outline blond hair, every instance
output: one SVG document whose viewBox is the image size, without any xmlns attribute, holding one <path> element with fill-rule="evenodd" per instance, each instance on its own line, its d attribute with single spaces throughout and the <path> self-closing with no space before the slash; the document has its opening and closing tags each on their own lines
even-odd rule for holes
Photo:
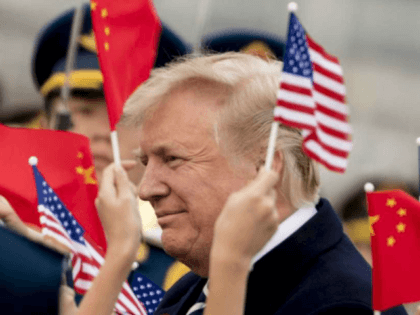
<svg viewBox="0 0 420 315">
<path fill-rule="evenodd" d="M 218 142 L 221 149 L 229 151 L 235 155 L 251 158 L 258 165 L 262 165 L 265 158 L 267 144 L 273 119 L 273 110 L 276 104 L 276 95 L 280 81 L 281 61 L 267 61 L 257 57 L 241 53 L 230 53 L 196 57 L 190 56 L 185 57 L 164 67 L 153 70 L 148 81 L 138 87 L 125 104 L 122 122 L 131 125 L 141 125 L 159 104 L 164 103 L 171 93 L 180 89 L 186 89 L 216 97 L 217 101 L 221 104 L 215 130 L 220 138 Z M 318 202 L 319 176 L 317 164 L 302 151 L 302 137 L 299 130 L 280 125 L 275 149 L 282 153 L 283 171 L 281 182 L 282 193 L 295 209 Z"/>
</svg>

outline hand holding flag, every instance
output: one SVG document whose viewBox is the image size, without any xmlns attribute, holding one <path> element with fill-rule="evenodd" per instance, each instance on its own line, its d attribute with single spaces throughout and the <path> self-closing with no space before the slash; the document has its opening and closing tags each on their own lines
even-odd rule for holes
<svg viewBox="0 0 420 315">
<path fill-rule="evenodd" d="M 133 203 L 133 198 L 127 197 L 130 193 L 128 176 L 120 171 L 113 176 L 116 167 L 110 166 L 104 172 L 105 181 L 101 190 L 98 205 L 110 203 L 115 207 L 110 207 L 102 214 L 109 239 L 108 251 L 112 258 L 123 262 L 123 271 L 114 271 L 115 264 L 107 267 L 105 273 L 99 273 L 99 269 L 106 265 L 104 252 L 91 240 L 82 227 L 58 196 L 46 181 L 37 168 L 37 159 L 33 157 L 30 159 L 35 179 L 38 198 L 38 209 L 43 230 L 43 234 L 52 237 L 71 251 L 71 259 L 73 270 L 73 278 L 75 291 L 83 295 L 94 285 L 96 289 L 92 288 L 97 296 L 90 299 L 86 303 L 102 313 L 101 309 L 106 307 L 99 296 L 103 295 L 110 299 L 106 303 L 115 302 L 111 298 L 114 294 L 117 300 L 115 306 L 117 312 L 132 314 L 147 314 L 146 310 L 133 293 L 127 282 L 123 284 L 122 291 L 119 286 L 127 276 L 139 245 L 141 224 L 138 211 L 136 208 L 137 202 Z M 103 277 L 99 284 L 93 280 L 99 276 Z M 109 278 L 111 279 L 111 283 L 103 284 Z M 115 190 L 109 187 L 114 185 L 114 180 L 116 184 Z M 121 218 L 115 221 L 117 213 Z M 121 232 L 128 227 L 128 233 Z M 125 209 L 117 208 L 125 205 Z"/>
<path fill-rule="evenodd" d="M 107 237 L 108 246 L 117 246 L 121 251 L 124 244 L 129 244 L 128 250 L 135 256 L 141 240 L 141 222 L 140 213 L 138 209 L 139 204 L 134 188 L 130 182 L 126 173 L 122 167 L 112 164 L 104 170 L 100 191 L 95 202 L 103 226 Z M 126 167 L 130 167 L 135 166 L 135 162 L 124 163 Z"/>
</svg>

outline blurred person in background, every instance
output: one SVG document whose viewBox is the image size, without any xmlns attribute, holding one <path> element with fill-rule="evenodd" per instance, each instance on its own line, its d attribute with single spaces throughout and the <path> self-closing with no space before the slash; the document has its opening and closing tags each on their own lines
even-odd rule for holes
<svg viewBox="0 0 420 315">
<path fill-rule="evenodd" d="M 38 104 L 20 104 L 18 103 L 7 106 L 3 94 L 3 89 L 0 80 L 0 124 L 6 125 L 12 127 L 37 128 L 47 128 L 47 121 L 42 107 Z"/>
<path fill-rule="evenodd" d="M 84 9 L 84 16 L 74 69 L 70 78 L 71 97 L 68 102 L 68 107 L 73 125 L 70 131 L 82 134 L 89 137 L 98 181 L 100 183 L 103 170 L 113 161 L 108 114 L 103 89 L 103 79 L 98 60 L 90 13 L 90 8 L 87 3 Z M 60 92 L 65 80 L 65 67 L 74 10 L 70 10 L 57 17 L 41 30 L 36 41 L 32 62 L 32 72 L 35 83 L 45 101 L 46 116 L 50 124 L 61 100 Z M 152 208 L 148 202 L 140 201 L 140 209 L 143 225 L 144 241 L 140 246 L 137 257 L 139 265 L 138 270 L 155 283 L 166 290 L 180 277 L 188 271 L 187 267 L 165 254 L 161 246 L 160 236 L 161 230 L 156 221 L 156 217 Z M 189 46 L 163 23 L 155 67 L 161 67 L 174 58 L 181 56 L 189 52 Z M 121 158 L 130 160 L 135 157 L 133 150 L 138 148 L 139 129 L 118 125 L 117 128 L 120 148 Z M 134 168 L 128 171 L 129 178 L 135 185 L 139 182 L 144 168 L 138 163 Z"/>
<path fill-rule="evenodd" d="M 44 111 L 36 106 L 32 106 L 32 108 L 23 108 L 6 115 L 4 114 L 0 116 L 0 123 L 10 127 L 32 128 L 35 129 L 44 129 L 48 128 L 48 124 L 45 113 Z"/>
<path fill-rule="evenodd" d="M 282 61 L 286 45 L 283 39 L 274 34 L 252 29 L 229 29 L 215 32 L 204 35 L 201 40 L 201 48 L 203 52 L 208 53 L 216 52 L 217 53 L 230 52 L 228 51 L 237 52 L 241 52 L 257 56 L 266 60 L 270 59 Z"/>
</svg>

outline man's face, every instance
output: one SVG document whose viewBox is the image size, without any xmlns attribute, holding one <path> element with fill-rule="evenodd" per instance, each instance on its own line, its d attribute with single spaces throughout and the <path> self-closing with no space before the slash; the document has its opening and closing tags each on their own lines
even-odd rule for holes
<svg viewBox="0 0 420 315">
<path fill-rule="evenodd" d="M 103 169 L 113 161 L 113 156 L 110 138 L 110 130 L 106 104 L 103 98 L 92 99 L 75 97 L 68 100 L 68 107 L 72 117 L 73 126 L 70 131 L 84 135 L 89 138 L 93 156 L 95 168 L 98 180 L 100 182 Z M 138 146 L 139 128 L 129 128 L 117 125 L 117 129 L 120 148 L 121 159 L 135 159 L 134 151 Z M 129 171 L 129 177 L 134 183 L 138 183 L 140 179 L 143 167 L 139 165 L 134 169 Z M 56 107 L 60 99 L 53 99 L 52 108 Z"/>
<path fill-rule="evenodd" d="M 146 168 L 139 187 L 139 195 L 141 199 L 150 201 L 155 211 L 163 231 L 162 240 L 165 251 L 185 263 L 197 273 L 204 276 L 208 274 L 208 264 L 214 224 L 229 195 L 243 187 L 248 181 L 256 176 L 257 172 L 255 165 L 246 159 L 235 160 L 235 166 L 222 154 L 215 140 L 214 124 L 216 115 L 216 102 L 209 97 L 200 96 L 190 91 L 179 91 L 171 94 L 167 102 L 159 106 L 150 118 L 144 122 L 140 135 L 141 159 Z"/>
</svg>

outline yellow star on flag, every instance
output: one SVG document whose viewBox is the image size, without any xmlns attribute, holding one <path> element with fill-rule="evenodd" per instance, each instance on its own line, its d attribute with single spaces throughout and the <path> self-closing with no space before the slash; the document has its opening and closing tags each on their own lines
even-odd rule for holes
<svg viewBox="0 0 420 315">
<path fill-rule="evenodd" d="M 79 167 L 76 167 L 76 172 L 79 174 L 84 176 L 84 183 L 87 184 L 97 184 L 97 181 L 92 177 L 94 170 L 94 166 L 88 167 L 90 168 L 85 169 L 81 166 L 77 166 Z"/>
<path fill-rule="evenodd" d="M 91 10 L 94 11 L 96 10 L 97 5 L 98 4 L 92 1 L 91 4 Z"/>
<path fill-rule="evenodd" d="M 108 16 L 108 12 L 106 8 L 105 8 L 101 10 L 101 14 L 102 18 L 106 18 Z"/>
<path fill-rule="evenodd" d="M 82 159 L 83 157 L 83 153 L 82 152 L 78 152 L 77 157 L 77 158 Z"/>
<path fill-rule="evenodd" d="M 406 226 L 406 224 L 402 223 L 401 221 L 396 227 L 396 228 L 399 234 L 400 233 L 405 232 Z"/>
<path fill-rule="evenodd" d="M 87 169 L 86 169 L 84 174 L 85 180 L 85 184 L 97 184 L 97 181 L 92 177 L 94 170 L 94 166 L 92 166 Z"/>
<path fill-rule="evenodd" d="M 376 216 L 369 216 L 369 225 L 370 235 L 373 236 L 375 235 L 373 228 L 373 224 L 377 222 L 378 221 L 380 217 L 379 215 L 374 215 Z"/>
<path fill-rule="evenodd" d="M 81 175 L 85 172 L 84 171 L 83 167 L 79 166 L 77 167 L 76 168 L 76 172 Z"/>
<path fill-rule="evenodd" d="M 387 246 L 392 247 L 393 247 L 393 246 L 396 242 L 395 238 L 392 236 L 391 236 L 387 238 Z"/>
<path fill-rule="evenodd" d="M 104 31 L 107 36 L 109 36 L 110 32 L 110 28 L 108 27 L 106 27 Z"/>
<path fill-rule="evenodd" d="M 109 49 L 109 44 L 107 41 L 104 45 L 106 51 L 110 50 Z"/>
<path fill-rule="evenodd" d="M 397 213 L 400 217 L 405 216 L 406 216 L 407 212 L 406 214 L 406 209 L 400 208 L 397 212 Z"/>
<path fill-rule="evenodd" d="M 386 204 L 386 206 L 392 207 L 391 208 L 395 206 L 397 202 L 396 201 L 394 198 L 390 198 L 392 199 L 387 199 Z"/>
</svg>

